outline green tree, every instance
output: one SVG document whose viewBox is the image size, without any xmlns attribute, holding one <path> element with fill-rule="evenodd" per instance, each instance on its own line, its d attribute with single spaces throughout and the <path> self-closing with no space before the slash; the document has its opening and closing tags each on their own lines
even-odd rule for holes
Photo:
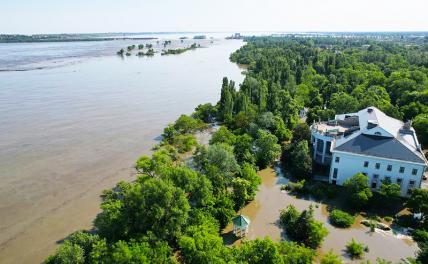
<svg viewBox="0 0 428 264">
<path fill-rule="evenodd" d="M 253 139 L 250 135 L 246 134 L 242 134 L 244 135 L 240 135 L 236 136 L 236 138 L 234 146 L 234 153 L 237 161 L 241 164 L 245 162 L 251 164 L 255 164 L 256 160 L 255 156 L 253 152 Z"/>
<path fill-rule="evenodd" d="M 290 161 L 291 169 L 294 175 L 295 176 L 299 178 L 307 178 L 312 172 L 312 158 L 309 150 L 308 143 L 308 142 L 303 140 L 295 144 L 295 147 L 292 148 L 289 159 Z"/>
<path fill-rule="evenodd" d="M 357 173 L 357 174 L 353 176 L 345 181 L 344 185 L 347 189 L 348 197 L 349 202 L 355 206 L 360 207 L 365 206 L 369 201 L 373 194 L 372 193 L 369 186 L 368 181 L 368 176 L 365 175 L 361 173 Z"/>
<path fill-rule="evenodd" d="M 223 246 L 223 240 L 216 232 L 212 232 L 210 229 L 203 225 L 198 226 L 191 226 L 186 229 L 186 234 L 180 237 L 178 242 L 181 255 L 186 263 L 193 263 L 197 264 L 210 263 L 226 263 L 225 260 L 228 249 Z"/>
<path fill-rule="evenodd" d="M 214 133 L 213 133 L 209 143 L 212 145 L 213 144 L 220 143 L 224 143 L 229 145 L 232 146 L 234 145 L 236 138 L 236 136 L 230 131 L 229 131 L 227 127 L 223 126 L 222 126 Z"/>
<path fill-rule="evenodd" d="M 179 188 L 172 185 L 172 183 L 150 178 L 148 178 L 131 184 L 130 189 L 122 192 L 120 196 L 109 196 L 104 199 L 101 206 L 102 211 L 95 220 L 95 226 L 102 237 L 106 237 L 109 240 L 116 240 L 130 238 L 136 238 L 151 231 L 157 238 L 169 241 L 173 240 L 181 234 L 181 231 L 187 220 L 190 207 L 183 191 Z"/>
<path fill-rule="evenodd" d="M 358 258 L 362 258 L 365 252 L 368 252 L 368 247 L 361 243 L 356 242 L 353 238 L 347 245 L 346 243 L 346 251 L 352 259 Z"/>
<path fill-rule="evenodd" d="M 258 166 L 261 168 L 265 168 L 274 162 L 278 158 L 281 153 L 281 148 L 279 144 L 277 144 L 278 140 L 276 137 L 267 131 L 263 130 L 258 130 L 258 137 L 255 142 L 255 152 Z"/>
<path fill-rule="evenodd" d="M 44 263 L 49 264 L 81 264 L 85 263 L 84 251 L 79 245 L 71 243 L 70 241 L 66 241 L 65 243 L 58 248 L 54 255 L 49 256 Z"/>
<path fill-rule="evenodd" d="M 286 210 L 281 212 L 280 217 L 280 222 L 285 231 L 287 235 L 290 239 L 299 243 L 302 243 L 306 246 L 314 249 L 320 246 L 320 245 L 328 233 L 328 231 L 321 222 L 315 220 L 313 216 L 313 209 L 311 205 L 308 210 L 304 210 L 302 213 L 298 213 L 294 206 L 290 205 L 292 206 L 288 206 Z"/>
<path fill-rule="evenodd" d="M 415 130 L 422 145 L 427 146 L 428 146 L 428 114 L 418 114 L 413 121 L 413 126 Z"/>
</svg>

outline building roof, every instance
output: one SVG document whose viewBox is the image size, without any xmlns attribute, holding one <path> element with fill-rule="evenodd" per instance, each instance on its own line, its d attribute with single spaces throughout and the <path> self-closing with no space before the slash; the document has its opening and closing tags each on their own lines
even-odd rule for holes
<svg viewBox="0 0 428 264">
<path fill-rule="evenodd" d="M 389 137 L 374 136 L 370 135 L 361 134 L 357 136 L 352 138 L 334 149 L 340 151 L 353 153 L 370 156 L 414 162 L 419 163 L 426 163 L 421 153 L 412 151 L 407 147 L 402 144 L 398 139 Z"/>
<path fill-rule="evenodd" d="M 375 107 L 368 107 L 356 113 L 337 115 L 335 119 L 344 122 L 351 117 L 358 120 L 358 129 L 353 130 L 349 133 L 345 133 L 343 137 L 338 138 L 335 142 L 333 151 L 342 151 L 364 155 L 379 157 L 426 164 L 426 160 L 421 150 L 415 131 L 411 126 L 410 122 L 406 123 L 394 118 L 390 117 Z"/>
<path fill-rule="evenodd" d="M 250 223 L 251 222 L 246 216 L 242 215 L 238 215 L 232 219 L 233 225 L 242 228 L 246 228 Z"/>
</svg>

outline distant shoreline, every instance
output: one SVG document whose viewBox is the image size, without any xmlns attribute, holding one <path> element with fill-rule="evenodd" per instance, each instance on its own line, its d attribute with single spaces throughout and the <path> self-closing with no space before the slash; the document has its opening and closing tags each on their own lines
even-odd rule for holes
<svg viewBox="0 0 428 264">
<path fill-rule="evenodd" d="M 79 42 L 88 41 L 86 42 L 95 41 L 104 41 L 125 40 L 155 40 L 159 38 L 153 37 L 138 37 L 134 38 L 130 37 L 120 37 L 98 38 L 77 38 L 73 39 L 63 38 L 49 38 L 43 39 L 31 38 L 31 37 L 23 39 L 18 38 L 2 39 L 2 36 L 0 36 L 0 43 L 38 43 L 59 42 Z"/>
</svg>

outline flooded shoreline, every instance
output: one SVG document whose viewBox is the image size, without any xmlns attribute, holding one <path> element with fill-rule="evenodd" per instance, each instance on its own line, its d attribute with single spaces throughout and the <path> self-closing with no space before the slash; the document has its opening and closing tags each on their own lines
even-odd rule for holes
<svg viewBox="0 0 428 264">
<path fill-rule="evenodd" d="M 139 58 L 135 56 L 124 60 L 117 56 L 93 58 L 74 64 L 56 68 L 33 71 L 0 73 L 0 131 L 0 218 L 0 263 L 37 263 L 53 252 L 58 242 L 75 230 L 91 228 L 92 222 L 99 210 L 100 201 L 99 196 L 102 190 L 113 187 L 119 180 L 134 180 L 134 162 L 140 155 L 149 153 L 166 125 L 174 121 L 181 114 L 190 114 L 199 103 L 215 102 L 219 99 L 222 76 L 226 76 L 240 83 L 243 79 L 240 68 L 229 61 L 229 54 L 244 44 L 240 41 L 220 41 L 205 49 L 201 49 L 177 56 L 156 56 L 152 58 Z"/>
<path fill-rule="evenodd" d="M 249 232 L 246 238 L 252 240 L 258 238 L 270 237 L 273 241 L 279 241 L 286 238 L 286 237 L 279 225 L 279 220 L 280 210 L 284 209 L 291 203 L 300 211 L 308 208 L 310 204 L 314 205 L 314 218 L 324 223 L 330 234 L 325 239 L 318 251 L 319 255 L 326 253 L 331 250 L 342 257 L 346 263 L 359 263 L 364 260 L 376 261 L 377 256 L 395 262 L 400 261 L 402 258 L 413 257 L 418 249 L 416 243 L 408 236 L 393 233 L 392 231 L 383 231 L 377 228 L 374 233 L 360 223 L 361 218 L 359 215 L 351 228 L 347 229 L 336 228 L 329 223 L 327 205 L 319 202 L 297 198 L 280 189 L 281 185 L 287 183 L 288 179 L 282 176 L 279 168 L 275 166 L 275 169 L 269 168 L 260 171 L 259 174 L 262 179 L 262 183 L 256 196 L 255 200 L 246 205 L 239 213 L 248 216 L 251 221 Z M 358 242 L 366 244 L 369 248 L 369 252 L 365 254 L 364 259 L 352 260 L 349 258 L 344 250 L 346 244 L 353 238 Z M 231 245 L 239 244 L 242 240 L 238 240 L 231 234 L 232 226 L 230 223 L 223 231 L 223 237 L 226 244 Z"/>
</svg>

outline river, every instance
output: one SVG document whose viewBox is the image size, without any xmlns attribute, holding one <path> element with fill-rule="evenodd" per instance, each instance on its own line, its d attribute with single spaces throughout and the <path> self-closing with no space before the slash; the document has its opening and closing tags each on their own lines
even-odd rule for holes
<svg viewBox="0 0 428 264">
<path fill-rule="evenodd" d="M 238 40 L 224 40 L 219 38 L 212 40 L 201 40 L 202 48 L 177 55 L 147 57 L 141 58 L 133 56 L 123 58 L 114 54 L 121 47 L 146 42 L 130 40 L 99 42 L 0 44 L 0 263 L 39 263 L 56 248 L 57 243 L 73 231 L 91 227 L 92 222 L 99 210 L 99 195 L 103 189 L 110 188 L 120 180 L 130 180 L 134 178 L 133 164 L 139 155 L 149 153 L 165 126 L 183 113 L 190 114 L 198 104 L 208 102 L 215 103 L 219 99 L 222 77 L 226 76 L 240 83 L 243 79 L 242 70 L 228 60 L 230 53 L 244 44 Z M 182 45 L 181 41 L 173 40 L 172 46 Z"/>
</svg>

